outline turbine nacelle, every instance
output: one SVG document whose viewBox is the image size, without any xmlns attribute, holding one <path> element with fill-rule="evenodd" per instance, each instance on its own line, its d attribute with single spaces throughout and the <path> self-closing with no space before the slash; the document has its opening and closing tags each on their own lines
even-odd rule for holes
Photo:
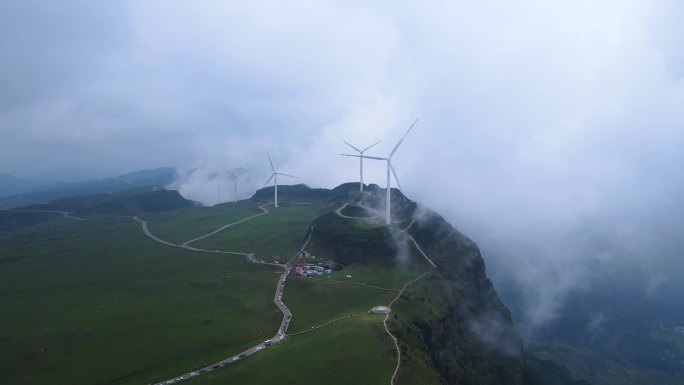
<svg viewBox="0 0 684 385">
<path fill-rule="evenodd" d="M 363 156 L 364 152 L 371 148 L 381 142 L 379 141 L 369 146 L 362 150 L 360 150 L 354 146 L 347 142 L 343 140 L 343 142 L 355 150 L 361 155 L 360 164 L 360 182 L 359 188 L 360 186 L 360 191 L 363 191 Z"/>
<path fill-rule="evenodd" d="M 389 169 L 392 173 L 397 184 L 400 190 L 402 190 L 402 188 L 399 180 L 395 170 L 391 162 L 391 158 L 387 158 L 371 156 L 360 155 L 346 154 L 339 154 L 343 156 L 356 157 L 375 160 L 382 160 L 387 161 Z"/>
</svg>

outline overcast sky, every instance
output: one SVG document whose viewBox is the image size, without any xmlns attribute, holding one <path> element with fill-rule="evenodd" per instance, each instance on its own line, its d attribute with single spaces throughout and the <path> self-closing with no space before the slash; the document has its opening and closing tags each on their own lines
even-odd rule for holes
<svg viewBox="0 0 684 385">
<path fill-rule="evenodd" d="M 639 261 L 649 288 L 673 278 L 659 261 L 681 265 L 675 249 L 682 233 L 684 141 L 684 3 L 676 0 L 496 1 L 356 1 L 68 1 L 50 2 L 3 0 L 0 6 L 0 171 L 22 176 L 52 167 L 77 166 L 119 172 L 169 165 L 183 169 L 202 168 L 202 174 L 185 176 L 175 185 L 194 199 L 215 204 L 216 184 L 204 181 L 222 167 L 244 167 L 250 170 L 241 189 L 247 195 L 267 179 L 267 149 L 279 169 L 314 187 L 329 187 L 358 178 L 357 161 L 338 155 L 349 150 L 341 140 L 363 147 L 381 139 L 372 154 L 384 157 L 416 117 L 420 120 L 394 158 L 406 195 L 443 213 L 455 226 L 479 242 L 494 280 L 517 281 L 530 306 L 517 322 L 534 326 L 549 321 L 567 291 L 586 285 L 595 262 Z M 368 163 L 367 181 L 383 184 L 383 165 Z"/>
</svg>

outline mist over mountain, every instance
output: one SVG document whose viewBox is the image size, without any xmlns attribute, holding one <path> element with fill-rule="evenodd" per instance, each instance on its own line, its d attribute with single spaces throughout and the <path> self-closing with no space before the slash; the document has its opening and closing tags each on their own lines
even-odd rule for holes
<svg viewBox="0 0 684 385">
<path fill-rule="evenodd" d="M 479 245 L 489 276 L 510 308 L 516 326 L 526 341 L 575 341 L 602 354 L 618 350 L 598 346 L 618 339 L 616 335 L 599 333 L 593 342 L 573 337 L 607 321 L 628 325 L 632 314 L 652 314 L 681 323 L 675 293 L 684 278 L 682 259 L 684 132 L 684 32 L 681 21 L 684 3 L 670 0 L 580 1 L 556 3 L 524 1 L 363 3 L 334 1 L 277 3 L 260 1 L 244 3 L 209 1 L 200 5 L 176 1 L 119 2 L 104 4 L 70 0 L 46 5 L 32 0 L 0 3 L 0 164 L 3 172 L 19 176 L 37 174 L 49 168 L 78 167 L 106 170 L 143 170 L 167 164 L 179 171 L 162 183 L 188 199 L 210 205 L 247 198 L 263 187 L 271 171 L 266 154 L 268 150 L 277 170 L 299 177 L 284 183 L 329 188 L 359 178 L 358 160 L 338 155 L 351 150 L 342 141 L 361 147 L 382 141 L 367 154 L 385 158 L 416 116 L 421 120 L 392 159 L 405 194 L 435 210 Z M 115 191 L 129 182 L 110 177 L 95 188 L 88 184 L 60 186 L 46 193 L 1 198 L 0 208 L 45 202 L 72 194 Z M 364 182 L 386 187 L 385 163 L 367 160 Z M 631 333 L 643 333 L 661 321 L 636 322 Z M 0 189 L 24 193 L 19 182 L 4 181 Z M 236 187 L 224 170 L 243 169 Z M 613 357 L 615 362 L 646 362 L 634 357 Z M 656 344 L 650 358 L 662 359 L 661 345 Z M 630 292 L 631 303 L 620 298 Z M 581 308 L 582 319 L 572 317 Z"/>
<path fill-rule="evenodd" d="M 33 180 L 41 182 L 43 184 L 69 183 L 100 179 L 116 176 L 116 173 L 110 171 L 79 167 L 53 167 L 28 175 Z"/>
</svg>

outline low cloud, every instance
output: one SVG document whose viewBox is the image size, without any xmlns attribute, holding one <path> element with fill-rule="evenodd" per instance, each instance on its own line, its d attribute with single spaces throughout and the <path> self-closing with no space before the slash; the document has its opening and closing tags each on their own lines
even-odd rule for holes
<svg viewBox="0 0 684 385">
<path fill-rule="evenodd" d="M 467 326 L 470 332 L 482 343 L 491 349 L 495 349 L 509 356 L 516 357 L 520 357 L 522 353 L 521 347 L 522 347 L 520 339 L 515 331 L 499 312 L 483 312 L 467 321 Z"/>
</svg>

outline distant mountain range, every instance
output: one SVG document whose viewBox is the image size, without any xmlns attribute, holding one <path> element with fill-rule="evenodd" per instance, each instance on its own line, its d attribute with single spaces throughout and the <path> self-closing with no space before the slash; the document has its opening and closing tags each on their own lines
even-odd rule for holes
<svg viewBox="0 0 684 385">
<path fill-rule="evenodd" d="M 60 183 L 40 186 L 30 181 L 5 174 L 0 174 L 0 209 L 7 209 L 30 205 L 41 204 L 58 199 L 90 194 L 103 194 L 123 191 L 138 187 L 149 186 L 166 186 L 175 179 L 175 169 L 170 167 L 164 167 L 130 173 L 108 178 L 68 183 Z"/>
<path fill-rule="evenodd" d="M 0 211 L 0 231 L 8 231 L 50 220 L 55 218 L 55 212 L 67 212 L 72 216 L 80 217 L 125 216 L 138 215 L 163 211 L 167 211 L 199 205 L 194 202 L 185 199 L 176 190 L 167 190 L 149 186 L 113 193 L 101 193 L 58 199 L 44 204 L 30 205 L 6 211 Z"/>
<path fill-rule="evenodd" d="M 4 173 L 0 173 L 0 197 L 10 196 L 23 193 L 29 191 L 37 186 L 37 183 L 29 180 L 17 177 Z"/>
<path fill-rule="evenodd" d="M 145 213 L 174 210 L 179 208 L 196 206 L 194 202 L 185 199 L 176 190 L 166 190 L 149 186 L 110 194 L 96 194 L 59 199 L 46 204 L 35 205 L 22 207 L 27 210 L 45 210 L 64 211 L 74 215 L 134 215 Z"/>
<path fill-rule="evenodd" d="M 79 182 L 114 177 L 119 173 L 97 169 L 82 167 L 52 167 L 45 170 L 27 175 L 21 177 L 43 184 L 52 184 L 60 182 L 65 183 Z"/>
</svg>

